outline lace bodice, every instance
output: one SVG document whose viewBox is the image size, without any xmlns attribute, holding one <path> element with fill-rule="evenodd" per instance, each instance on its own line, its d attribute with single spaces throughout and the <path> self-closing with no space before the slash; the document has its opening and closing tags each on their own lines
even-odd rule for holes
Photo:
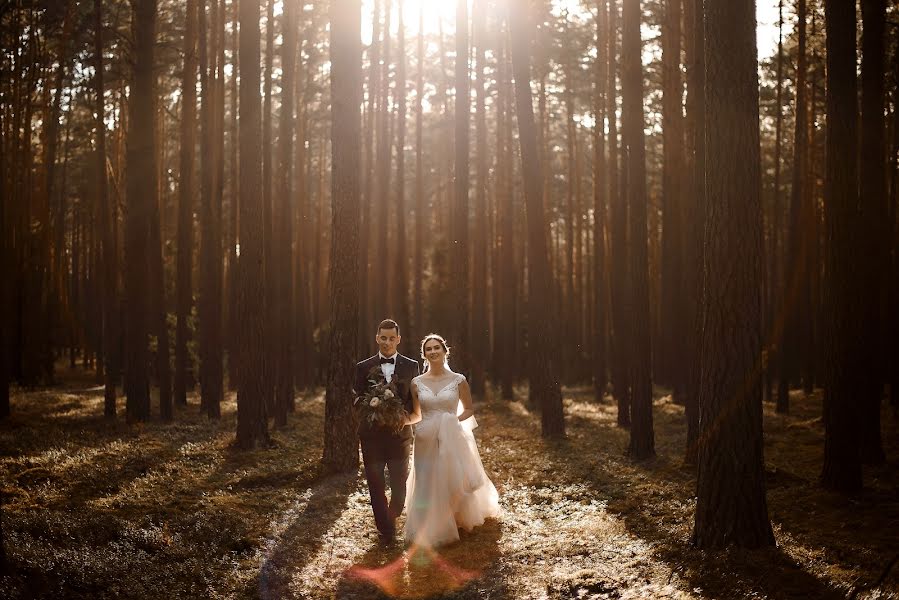
<svg viewBox="0 0 899 600">
<path fill-rule="evenodd" d="M 422 375 L 412 379 L 418 390 L 418 396 L 423 420 L 444 413 L 457 414 L 459 402 L 459 396 L 458 385 L 466 379 L 463 374 L 453 373 L 448 382 L 443 385 L 438 391 L 430 388 L 426 382 L 422 381 Z"/>
</svg>

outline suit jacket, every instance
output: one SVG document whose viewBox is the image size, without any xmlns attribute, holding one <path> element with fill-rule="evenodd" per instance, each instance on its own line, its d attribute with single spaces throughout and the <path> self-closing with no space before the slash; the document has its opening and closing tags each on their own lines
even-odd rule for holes
<svg viewBox="0 0 899 600">
<path fill-rule="evenodd" d="M 420 368 L 418 362 L 402 355 L 397 353 L 392 381 L 396 386 L 407 412 L 411 413 L 413 408 L 412 399 L 411 380 L 420 374 Z M 397 435 L 385 427 L 360 427 L 359 436 L 364 440 L 388 442 L 392 440 L 404 441 L 411 440 L 413 436 L 412 427 L 408 425 Z M 374 367 L 380 367 L 379 355 L 376 354 L 356 364 L 353 390 L 355 394 L 362 395 L 370 386 L 367 380 L 369 371 Z"/>
</svg>

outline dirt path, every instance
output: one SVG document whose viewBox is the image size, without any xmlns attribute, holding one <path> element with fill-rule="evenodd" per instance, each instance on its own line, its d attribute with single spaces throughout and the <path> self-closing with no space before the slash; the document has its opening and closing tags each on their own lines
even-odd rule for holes
<svg viewBox="0 0 899 600">
<path fill-rule="evenodd" d="M 369 598 L 381 595 L 405 598 L 423 598 L 446 594 L 456 598 L 529 598 L 552 597 L 604 598 L 694 598 L 670 566 L 654 557 L 653 546 L 630 533 L 622 519 L 608 512 L 608 498 L 583 483 L 573 482 L 561 454 L 542 457 L 535 450 L 545 444 L 532 436 L 540 421 L 517 404 L 503 405 L 498 402 L 479 406 L 480 427 L 475 431 L 486 467 L 499 490 L 503 516 L 463 536 L 459 543 L 429 553 L 398 543 L 388 548 L 381 547 L 375 534 L 365 485 L 361 478 L 332 477 L 320 483 L 290 512 L 294 519 L 273 538 L 260 576 L 260 595 L 265 598 Z M 597 423 L 609 418 L 608 414 L 594 410 Z"/>
</svg>

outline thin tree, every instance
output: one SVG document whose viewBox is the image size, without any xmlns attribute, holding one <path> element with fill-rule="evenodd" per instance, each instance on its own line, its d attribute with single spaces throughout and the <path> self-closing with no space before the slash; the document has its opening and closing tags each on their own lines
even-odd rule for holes
<svg viewBox="0 0 899 600">
<path fill-rule="evenodd" d="M 127 398 L 126 408 L 129 421 L 146 421 L 150 415 L 148 363 L 148 324 L 149 310 L 146 274 L 148 265 L 149 239 L 148 223 L 152 217 L 157 188 L 156 142 L 155 138 L 156 116 L 156 77 L 154 69 L 156 22 L 156 0 L 135 0 L 133 4 L 134 59 L 131 92 L 129 100 L 129 126 L 127 132 L 126 168 L 127 174 L 127 211 L 125 241 L 126 347 L 125 394 Z"/>
<path fill-rule="evenodd" d="M 513 400 L 514 392 L 515 365 L 512 358 L 515 354 L 515 311 L 509 308 L 515 306 L 516 282 L 514 235 L 514 215 L 513 192 L 511 183 L 512 157 L 511 139 L 507 132 L 511 129 L 512 112 L 511 105 L 511 86 L 508 51 L 508 30 L 500 25 L 500 41 L 497 58 L 496 139 L 496 179 L 495 192 L 497 208 L 497 242 L 499 247 L 494 272 L 497 294 L 494 304 L 494 312 L 497 331 L 496 350 L 502 398 L 509 401 Z"/>
<path fill-rule="evenodd" d="M 883 358 L 888 352 L 881 333 L 886 323 L 881 323 L 881 305 L 885 296 L 887 280 L 884 275 L 889 272 L 889 244 L 891 233 L 889 225 L 886 192 L 885 132 L 886 126 L 884 115 L 885 87 L 885 36 L 886 0 L 861 0 L 863 26 L 861 78 L 862 84 L 860 200 L 864 203 L 861 208 L 863 220 L 860 224 L 867 235 L 861 237 L 869 248 L 863 252 L 863 285 L 865 306 L 862 311 L 865 316 L 864 329 L 866 358 L 865 363 L 871 366 L 866 378 L 861 405 L 861 459 L 867 464 L 882 464 L 885 460 L 881 434 L 881 405 L 885 371 Z"/>
<path fill-rule="evenodd" d="M 487 150 L 487 128 L 485 104 L 486 91 L 485 86 L 485 73 L 487 34 L 486 26 L 487 4 L 485 0 L 477 0 L 473 6 L 473 26 L 476 49 L 475 82 L 475 105 L 476 171 L 474 220 L 473 226 L 472 273 L 472 286 L 474 290 L 487 290 L 488 282 L 487 278 L 489 249 L 487 239 L 487 181 L 489 165 Z M 471 306 L 471 340 L 477 340 L 471 347 L 472 369 L 471 390 L 476 396 L 484 393 L 490 334 L 488 318 L 488 303 L 485 298 L 478 298 Z"/>
<path fill-rule="evenodd" d="M 267 413 L 275 414 L 275 404 L 274 393 L 276 385 L 279 358 L 278 353 L 278 332 L 279 324 L 277 292 L 278 270 L 275 265 L 274 218 L 272 192 L 272 93 L 274 54 L 274 0 L 266 0 L 266 37 L 265 64 L 263 76 L 262 135 L 262 207 L 263 229 L 264 300 L 264 349 L 265 358 L 262 363 Z"/>
<path fill-rule="evenodd" d="M 215 175 L 214 142 L 214 106 L 215 102 L 214 83 L 211 76 L 210 57 L 214 55 L 214 48 L 210 51 L 207 44 L 206 0 L 200 0 L 198 7 L 200 84 L 202 96 L 200 133 L 201 170 L 200 237 L 199 259 L 200 271 L 198 311 L 201 407 L 212 418 L 218 418 L 223 394 L 223 375 L 221 293 L 221 241 L 218 235 L 217 223 L 219 215 L 214 197 Z"/>
<path fill-rule="evenodd" d="M 684 291 L 692 298 L 700 298 L 704 280 L 702 267 L 704 256 L 702 236 L 706 213 L 704 175 L 705 171 L 705 64 L 703 0 L 686 0 L 684 13 L 687 32 L 685 39 L 685 53 L 687 68 L 687 79 L 686 126 L 690 163 L 688 171 L 688 193 L 685 194 L 685 222 L 690 223 L 694 233 L 685 239 L 685 262 Z M 684 317 L 687 326 L 683 360 L 685 371 L 685 409 L 687 424 L 687 437 L 685 453 L 685 464 L 695 464 L 698 460 L 700 372 L 700 339 L 701 315 L 695 302 L 687 302 Z"/>
<path fill-rule="evenodd" d="M 632 346 L 629 364 L 632 389 L 630 445 L 628 451 L 631 457 L 638 460 L 649 458 L 655 455 L 652 416 L 651 351 L 649 324 L 650 312 L 648 282 L 647 200 L 643 103 L 643 83 L 640 28 L 640 0 L 625 0 L 623 7 L 622 58 L 622 143 L 627 150 L 627 202 L 629 213 L 629 286 L 632 323 L 629 342 Z"/>
<path fill-rule="evenodd" d="M 781 242 L 782 225 L 781 220 L 783 212 L 781 204 L 782 152 L 783 128 L 783 66 L 784 60 L 783 37 L 783 0 L 778 1 L 778 45 L 776 63 L 776 106 L 774 172 L 771 234 L 767 257 L 769 262 L 768 311 L 768 327 L 770 336 L 766 349 L 768 353 L 767 364 L 765 365 L 766 377 L 765 398 L 770 401 L 772 394 L 772 383 L 775 366 L 779 361 L 780 348 L 783 337 L 783 333 L 780 319 L 776 318 L 775 309 L 781 306 L 782 273 Z"/>
<path fill-rule="evenodd" d="M 396 228 L 396 248 L 393 280 L 401 283 L 397 288 L 396 315 L 400 323 L 409 324 L 408 264 L 407 247 L 407 210 L 405 180 L 406 111 L 407 89 L 405 29 L 404 16 L 404 0 L 400 0 L 398 6 L 397 60 L 396 75 L 396 171 L 396 205 L 397 209 Z M 420 273 L 416 273 L 415 278 L 421 278 Z"/>
<path fill-rule="evenodd" d="M 330 7 L 331 96 L 332 100 L 331 133 L 331 194 L 333 206 L 329 290 L 329 299 L 332 307 L 327 372 L 323 463 L 326 469 L 354 473 L 358 466 L 358 439 L 352 406 L 353 396 L 351 385 L 358 334 L 359 298 L 356 292 L 356 281 L 365 273 L 360 269 L 359 250 L 360 140 L 361 128 L 361 14 L 360 0 L 334 0 Z"/>
<path fill-rule="evenodd" d="M 762 281 L 763 277 L 761 181 L 755 0 L 705 0 L 706 108 L 708 114 L 705 195 L 709 208 L 704 229 L 706 283 L 700 303 L 702 314 L 700 412 L 701 433 L 697 487 L 697 502 L 693 542 L 698 548 L 711 549 L 732 545 L 751 548 L 775 545 L 766 505 L 762 435 Z"/>
<path fill-rule="evenodd" d="M 468 224 L 470 173 L 470 111 L 469 35 L 468 0 L 456 0 L 456 29 L 455 38 L 456 48 L 455 71 L 455 120 L 454 199 L 451 212 L 453 219 L 451 230 L 453 252 L 451 270 L 453 294 L 457 299 L 454 330 L 456 346 L 462 351 L 457 354 L 456 368 L 470 375 L 471 363 L 469 277 L 469 228 Z"/>
<path fill-rule="evenodd" d="M 265 353 L 264 305 L 259 300 L 259 291 L 264 288 L 263 220 L 259 194 L 262 183 L 262 151 L 260 135 L 262 130 L 261 98 L 259 93 L 260 69 L 260 0 L 240 0 L 240 59 L 241 69 L 240 92 L 240 226 L 240 259 L 238 265 L 238 325 L 239 329 L 238 358 L 240 365 L 237 399 L 238 411 L 236 444 L 241 448 L 250 449 L 267 445 L 269 441 L 265 400 L 266 385 L 264 367 Z"/>
<path fill-rule="evenodd" d="M 547 314 L 546 307 L 551 306 L 551 291 L 546 284 L 550 277 L 544 223 L 545 218 L 542 199 L 543 175 L 537 150 L 537 139 L 533 108 L 530 75 L 530 42 L 533 25 L 531 12 L 522 8 L 509 8 L 513 75 L 515 84 L 516 109 L 527 215 L 528 294 L 529 378 L 531 404 L 541 407 L 541 430 L 544 437 L 558 438 L 565 435 L 565 427 L 560 384 L 557 371 L 553 368 L 557 352 L 557 345 L 550 329 L 554 315 Z"/>
<path fill-rule="evenodd" d="M 606 142 L 605 127 L 607 98 L 608 66 L 608 38 L 610 34 L 608 26 L 608 0 L 596 0 L 596 46 L 597 54 L 594 66 L 593 110 L 594 118 L 593 144 L 594 148 L 593 171 L 594 212 L 593 251 L 594 282 L 593 305 L 595 324 L 593 331 L 593 378 L 595 398 L 600 402 L 603 398 L 607 382 L 607 322 L 608 318 L 607 303 L 605 239 L 606 205 L 609 180 L 609 171 L 606 159 Z"/>
<path fill-rule="evenodd" d="M 806 257 L 810 241 L 804 234 L 807 228 L 803 218 L 807 216 L 803 205 L 806 197 L 808 152 L 807 35 L 807 0 L 797 0 L 797 17 L 798 55 L 796 73 L 796 100 L 792 188 L 789 218 L 787 263 L 783 291 L 782 312 L 785 324 L 780 363 L 776 410 L 780 413 L 789 413 L 789 384 L 797 374 L 799 363 L 798 355 L 801 341 L 803 320 L 808 318 L 798 300 L 799 292 L 806 285 L 807 274 L 802 267 L 808 263 Z"/>
<path fill-rule="evenodd" d="M 150 312 L 152 323 L 152 332 L 157 337 L 155 363 L 157 382 L 159 393 L 160 415 L 163 421 L 171 421 L 173 414 L 169 339 L 166 315 L 165 283 L 162 230 L 162 216 L 159 204 L 162 198 L 161 189 L 156 188 L 149 214 L 148 255 L 149 264 Z M 159 111 L 158 121 L 160 133 L 156 147 L 157 151 L 161 153 L 164 146 L 162 131 L 164 122 L 164 111 Z M 157 165 L 165 165 L 165 157 L 161 154 L 157 160 Z M 157 173 L 157 182 L 163 181 L 162 173 Z"/>
<path fill-rule="evenodd" d="M 104 402 L 104 416 L 113 418 L 116 413 L 116 386 L 120 371 L 119 340 L 120 325 L 119 310 L 119 256 L 113 222 L 116 218 L 113 204 L 110 200 L 107 188 L 105 100 L 103 48 L 103 0 L 94 0 L 94 13 L 95 103 L 96 156 L 97 200 L 99 207 L 101 236 L 102 240 L 103 338 L 105 369 Z"/>
<path fill-rule="evenodd" d="M 176 405 L 186 405 L 189 354 L 187 346 L 189 338 L 188 319 L 191 313 L 193 294 L 192 288 L 193 248 L 194 180 L 194 163 L 195 153 L 197 56 L 196 52 L 197 0 L 188 0 L 186 11 L 186 23 L 184 43 L 184 59 L 182 77 L 182 104 L 180 128 L 180 168 L 178 213 L 177 274 L 177 308 L 174 395 Z"/>
<path fill-rule="evenodd" d="M 682 377 L 685 371 L 680 360 L 679 341 L 684 339 L 686 322 L 683 317 L 683 306 L 686 298 L 682 287 L 683 275 L 683 195 L 684 149 L 683 86 L 681 74 L 681 0 L 666 0 L 662 31 L 663 93 L 663 131 L 664 141 L 663 156 L 661 282 L 661 337 L 657 363 L 660 380 L 672 386 L 674 400 L 682 404 L 683 381 Z"/>
<path fill-rule="evenodd" d="M 277 228 L 275 255 L 277 261 L 272 266 L 277 275 L 275 295 L 273 301 L 277 320 L 275 334 L 277 338 L 275 397 L 275 426 L 282 427 L 287 424 L 287 415 L 292 409 L 294 388 L 293 361 L 294 301 L 291 262 L 293 235 L 291 201 L 291 185 L 293 174 L 294 101 L 296 89 L 294 82 L 296 71 L 298 37 L 297 0 L 288 0 L 284 3 L 283 22 L 283 43 L 281 47 L 281 63 L 283 73 L 281 91 L 281 108 L 279 126 L 279 155 L 277 206 L 275 211 Z"/>
<path fill-rule="evenodd" d="M 864 388 L 865 357 L 860 298 L 860 279 L 856 263 L 859 250 L 858 234 L 861 226 L 858 204 L 858 166 L 856 160 L 844 160 L 846 156 L 855 158 L 858 148 L 858 127 L 856 57 L 856 12 L 854 3 L 825 0 L 826 58 L 826 112 L 828 116 L 826 139 L 825 212 L 825 324 L 827 328 L 825 357 L 824 396 L 825 451 L 821 482 L 825 488 L 850 493 L 862 487 L 860 455 L 858 395 Z"/>
<path fill-rule="evenodd" d="M 229 214 L 227 249 L 227 263 L 228 267 L 227 278 L 227 332 L 226 339 L 228 354 L 228 389 L 236 389 L 238 374 L 236 320 L 237 290 L 237 281 L 239 208 L 238 159 L 238 109 L 239 93 L 238 89 L 239 61 L 239 9 L 237 0 L 232 0 L 231 64 L 232 68 L 231 78 L 230 109 L 231 116 L 229 170 L 230 175 Z"/>
<path fill-rule="evenodd" d="M 627 213 L 627 203 L 622 189 L 620 173 L 617 115 L 618 108 L 617 93 L 618 64 L 617 60 L 618 46 L 618 11 L 617 0 L 609 0 L 609 77 L 607 101 L 607 114 L 609 118 L 609 194 L 611 210 L 611 247 L 613 343 L 613 386 L 617 404 L 617 424 L 623 428 L 631 425 L 631 390 L 628 369 L 631 348 L 628 341 L 630 321 L 627 317 L 628 292 Z"/>
<path fill-rule="evenodd" d="M 423 107 L 424 85 L 424 4 L 420 2 L 419 7 L 418 32 L 416 58 L 417 73 L 416 78 L 415 123 L 416 130 L 415 153 L 415 236 L 414 267 L 413 271 L 416 275 L 414 281 L 413 302 L 415 319 L 413 330 L 420 334 L 424 328 L 423 301 L 423 273 L 425 221 L 425 203 L 423 161 Z"/>
</svg>

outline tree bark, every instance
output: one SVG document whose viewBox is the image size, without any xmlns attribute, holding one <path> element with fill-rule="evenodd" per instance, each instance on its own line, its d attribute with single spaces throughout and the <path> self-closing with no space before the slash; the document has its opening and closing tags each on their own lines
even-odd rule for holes
<svg viewBox="0 0 899 600">
<path fill-rule="evenodd" d="M 858 268 L 856 264 L 859 250 L 858 234 L 861 224 L 858 206 L 858 168 L 856 160 L 844 160 L 857 155 L 858 143 L 857 81 L 856 76 L 856 13 L 854 3 L 825 0 L 827 89 L 826 96 L 828 123 L 826 139 L 825 214 L 825 268 L 826 276 L 824 292 L 826 335 L 824 398 L 825 450 L 821 481 L 824 488 L 850 493 L 862 487 L 859 430 L 859 411 L 855 399 L 864 386 L 865 362 L 864 341 L 860 333 L 862 324 Z"/>
<path fill-rule="evenodd" d="M 397 178 L 396 200 L 397 214 L 395 262 L 393 280 L 399 283 L 395 305 L 396 309 L 396 317 L 403 327 L 409 327 L 408 259 L 407 252 L 407 206 L 405 184 L 406 109 L 407 89 L 405 28 L 403 8 L 404 2 L 398 4 L 398 36 L 397 41 L 398 55 L 396 71 L 396 127 L 397 131 L 396 144 Z M 413 276 L 421 279 L 421 272 L 416 272 Z"/>
<path fill-rule="evenodd" d="M 861 167 L 860 192 L 862 218 L 861 231 L 867 232 L 861 239 L 866 248 L 861 256 L 865 256 L 862 266 L 864 307 L 862 311 L 865 316 L 863 334 L 866 339 L 864 346 L 866 357 L 864 361 L 869 367 L 861 402 L 861 459 L 866 464 L 882 464 L 886 461 L 881 436 L 881 405 L 883 390 L 885 357 L 888 349 L 881 334 L 887 324 L 881 321 L 884 296 L 888 280 L 885 276 L 889 271 L 889 243 L 892 231 L 889 225 L 886 194 L 885 129 L 884 109 L 885 93 L 885 32 L 886 0 L 861 0 L 863 25 L 861 77 L 862 81 L 862 98 L 860 163 Z"/>
<path fill-rule="evenodd" d="M 683 241 L 684 237 L 683 208 L 684 137 L 683 114 L 683 85 L 681 75 L 681 0 L 666 0 L 662 37 L 663 53 L 663 128 L 664 144 L 663 153 L 661 291 L 661 335 L 657 364 L 659 371 L 657 377 L 672 387 L 672 394 L 675 402 L 682 403 L 684 365 L 681 361 L 680 341 L 684 339 L 686 331 L 683 306 L 687 297 L 682 286 L 683 276 Z"/>
<path fill-rule="evenodd" d="M 701 297 L 704 281 L 702 266 L 704 260 L 703 235 L 706 213 L 704 175 L 705 171 L 705 121 L 706 117 L 705 82 L 704 15 L 703 0 L 685 0 L 685 20 L 688 25 L 685 48 L 686 52 L 688 88 L 686 123 L 690 157 L 692 161 L 689 168 L 689 193 L 685 195 L 685 222 L 690 223 L 695 233 L 686 238 L 684 290 L 689 296 L 696 299 Z M 700 339 L 701 315 L 695 302 L 688 302 L 686 306 L 685 319 L 687 325 L 684 363 L 686 372 L 685 381 L 685 410 L 687 422 L 687 440 L 685 452 L 685 464 L 695 464 L 698 460 L 699 430 L 700 359 Z"/>
<path fill-rule="evenodd" d="M 473 229 L 472 268 L 472 290 L 482 292 L 472 296 L 473 302 L 471 308 L 471 343 L 472 374 L 471 387 L 473 395 L 480 396 L 484 393 L 486 374 L 485 370 L 489 362 L 488 355 L 490 332 L 487 309 L 489 305 L 486 295 L 488 287 L 488 267 L 489 245 L 487 239 L 487 193 L 489 162 L 487 150 L 487 127 L 485 105 L 485 76 L 487 37 L 486 19 L 487 13 L 487 4 L 485 0 L 477 0 L 473 5 L 474 38 L 476 49 L 475 84 L 476 88 L 475 111 L 476 163 L 475 202 Z"/>
<path fill-rule="evenodd" d="M 594 393 L 596 401 L 602 401 L 607 383 L 607 302 L 605 240 L 606 212 L 606 203 L 609 181 L 609 171 L 605 154 L 606 150 L 605 119 L 614 117 L 607 114 L 606 109 L 608 98 L 608 38 L 610 34 L 608 24 L 608 0 L 597 0 L 596 34 L 597 55 L 594 66 L 594 83 L 593 102 L 594 126 L 593 139 L 594 149 L 593 172 L 594 211 L 593 236 L 593 284 L 594 288 L 593 299 L 594 321 L 593 338 L 593 373 Z"/>
<path fill-rule="evenodd" d="M 359 298 L 355 292 L 357 280 L 365 271 L 360 269 L 359 240 L 360 151 L 359 146 L 361 118 L 361 9 L 359 0 L 333 0 L 330 7 L 331 94 L 332 102 L 331 135 L 331 194 L 333 205 L 331 246 L 331 275 L 329 283 L 329 299 L 332 306 L 327 374 L 323 464 L 328 471 L 355 472 L 358 466 L 358 439 L 355 416 L 352 410 L 353 396 L 351 388 L 358 334 Z"/>
<path fill-rule="evenodd" d="M 455 108 L 455 121 L 454 200 L 451 213 L 453 217 L 452 230 L 452 259 L 451 271 L 453 294 L 457 299 L 457 307 L 454 313 L 455 358 L 454 367 L 470 377 L 472 361 L 471 354 L 470 317 L 471 309 L 469 275 L 469 227 L 468 223 L 470 172 L 470 111 L 469 35 L 468 0 L 457 0 L 456 13 Z"/>
<path fill-rule="evenodd" d="M 697 504 L 693 542 L 698 548 L 713 549 L 731 545 L 752 548 L 775 545 L 766 505 L 762 433 L 762 384 L 760 363 L 762 350 L 762 222 L 757 59 L 754 0 L 705 0 L 706 97 L 708 121 L 705 138 L 708 150 L 705 175 L 705 196 L 709 209 L 704 228 L 706 285 L 701 300 L 702 320 L 700 410 L 701 435 L 697 484 Z"/>
<path fill-rule="evenodd" d="M 630 334 L 627 307 L 629 300 L 628 286 L 627 203 L 620 182 L 617 113 L 617 84 L 618 68 L 617 63 L 618 13 L 617 0 L 609 0 L 609 94 L 607 99 L 609 120 L 609 155 L 611 223 L 612 308 L 613 328 L 612 346 L 613 356 L 613 388 L 618 407 L 617 422 L 620 427 L 629 427 L 631 423 L 631 389 L 629 368 L 631 349 L 628 341 Z"/>
<path fill-rule="evenodd" d="M 192 276 L 194 235 L 193 230 L 195 183 L 194 171 L 195 153 L 197 57 L 196 53 L 197 5 L 196 0 L 188 0 L 186 11 L 186 28 L 184 42 L 184 63 L 182 77 L 182 104 L 180 128 L 180 175 L 179 186 L 177 264 L 177 311 L 174 392 L 174 403 L 186 407 L 187 399 L 189 357 L 187 345 L 190 337 L 188 322 L 193 302 Z"/>
<path fill-rule="evenodd" d="M 647 240 L 647 205 L 642 72 L 640 21 L 640 0 L 625 0 L 623 12 L 622 59 L 622 143 L 626 147 L 628 160 L 626 167 L 628 179 L 627 203 L 630 216 L 629 223 L 629 286 L 632 324 L 629 342 L 632 346 L 629 365 L 632 388 L 631 414 L 632 418 L 629 453 L 632 458 L 642 460 L 655 456 L 652 417 L 651 354 L 649 324 L 650 310 L 649 306 Z"/>
<path fill-rule="evenodd" d="M 260 136 L 262 129 L 261 99 L 259 93 L 260 69 L 260 0 L 240 0 L 240 59 L 241 69 L 240 92 L 240 222 L 240 258 L 238 266 L 238 314 L 240 371 L 237 397 L 238 411 L 236 445 L 244 450 L 269 445 L 265 399 L 265 333 L 264 308 L 258 293 L 265 288 L 263 242 L 264 226 L 259 194 L 262 184 L 262 151 Z"/>
<path fill-rule="evenodd" d="M 125 389 L 128 422 L 145 421 L 150 418 L 150 405 L 148 363 L 148 326 L 149 308 L 146 275 L 148 266 L 149 240 L 148 224 L 152 217 L 157 188 L 157 177 L 155 128 L 156 112 L 156 85 L 154 68 L 156 23 L 156 0 L 134 0 L 133 6 L 134 55 L 133 79 L 129 101 L 129 122 L 126 160 L 128 208 L 127 212 L 125 245 L 126 323 L 126 358 Z"/>
<path fill-rule="evenodd" d="M 558 348 L 550 329 L 555 317 L 545 308 L 552 306 L 551 293 L 546 284 L 550 276 L 547 255 L 542 194 L 543 176 L 538 154 L 530 78 L 530 32 L 533 28 L 532 15 L 523 8 L 509 10 L 510 20 L 513 77 L 515 82 L 516 109 L 527 215 L 528 298 L 529 376 L 531 403 L 541 408 L 541 428 L 543 437 L 560 438 L 565 436 L 565 427 L 559 373 L 554 367 Z"/>
<path fill-rule="evenodd" d="M 298 40 L 297 0 L 288 0 L 284 3 L 283 22 L 283 43 L 281 47 L 281 63 L 283 75 L 281 85 L 281 106 L 279 126 L 279 156 L 277 206 L 275 211 L 277 227 L 275 255 L 277 259 L 272 268 L 276 274 L 276 288 L 273 300 L 273 310 L 277 318 L 275 332 L 277 345 L 275 395 L 275 427 L 287 426 L 287 414 L 292 411 L 294 393 L 293 360 L 294 303 L 291 261 L 293 236 L 291 198 L 291 187 L 293 172 L 293 156 L 295 77 Z"/>
<path fill-rule="evenodd" d="M 796 72 L 796 100 L 792 191 L 790 210 L 789 237 L 782 313 L 785 322 L 782 348 L 776 409 L 780 413 L 789 413 L 789 384 L 797 376 L 802 330 L 802 318 L 809 318 L 798 301 L 800 293 L 807 287 L 809 274 L 802 268 L 806 263 L 811 241 L 806 235 L 808 223 L 804 221 L 807 212 L 804 207 L 806 197 L 808 152 L 808 107 L 806 78 L 807 74 L 807 36 L 806 32 L 807 10 L 806 0 L 798 0 L 797 9 L 798 62 Z"/>
<path fill-rule="evenodd" d="M 119 260 L 118 245 L 112 222 L 116 219 L 115 207 L 109 196 L 107 184 L 104 68 L 103 53 L 103 0 L 94 0 L 94 48 L 95 66 L 96 158 L 97 197 L 102 241 L 103 336 L 104 356 L 104 415 L 111 418 L 116 416 L 116 387 L 121 367 L 120 349 L 119 276 Z"/>
</svg>

